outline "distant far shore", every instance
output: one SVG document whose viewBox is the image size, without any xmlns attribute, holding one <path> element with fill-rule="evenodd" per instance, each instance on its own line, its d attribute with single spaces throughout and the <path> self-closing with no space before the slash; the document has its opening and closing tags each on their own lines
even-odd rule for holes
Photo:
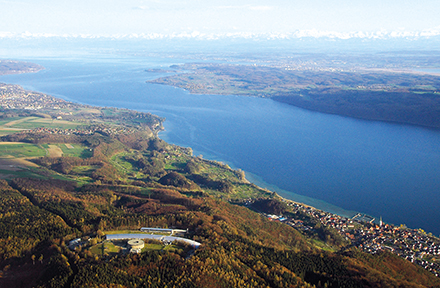
<svg viewBox="0 0 440 288">
<path fill-rule="evenodd" d="M 28 62 L 19 61 L 11 60 L 1 60 L 0 58 L 0 75 L 16 74 L 27 73 L 35 73 L 44 69 L 44 67 L 40 65 L 34 63 Z"/>
</svg>

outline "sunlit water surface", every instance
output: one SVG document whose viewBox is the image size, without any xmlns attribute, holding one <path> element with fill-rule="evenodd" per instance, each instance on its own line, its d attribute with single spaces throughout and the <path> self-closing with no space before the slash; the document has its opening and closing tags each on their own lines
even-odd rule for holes
<svg viewBox="0 0 440 288">
<path fill-rule="evenodd" d="M 84 56 L 80 58 L 42 58 L 26 59 L 47 67 L 44 71 L 34 74 L 9 75 L 0 77 L 1 82 L 21 84 L 26 88 L 43 92 L 71 101 L 101 106 L 120 107 L 150 112 L 166 118 L 164 125 L 166 130 L 159 135 L 165 140 L 178 145 L 192 147 L 196 155 L 202 154 L 206 158 L 224 161 L 232 166 L 246 171 L 249 179 L 260 185 L 277 191 L 284 197 L 310 204 L 326 210 L 349 216 L 358 211 L 378 217 L 382 216 L 385 222 L 397 224 L 403 223 L 414 228 L 420 227 L 439 235 L 440 208 L 440 146 L 440 131 L 412 126 L 360 120 L 308 111 L 267 99 L 249 97 L 209 95 L 192 95 L 180 89 L 144 82 L 167 74 L 146 72 L 150 68 L 164 68 L 184 61 L 173 59 L 110 56 L 92 57 Z"/>
</svg>

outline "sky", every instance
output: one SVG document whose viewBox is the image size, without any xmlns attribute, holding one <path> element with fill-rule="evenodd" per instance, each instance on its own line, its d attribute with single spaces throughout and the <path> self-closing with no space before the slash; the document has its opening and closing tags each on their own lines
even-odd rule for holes
<svg viewBox="0 0 440 288">
<path fill-rule="evenodd" d="M 184 33 L 188 35 L 242 33 L 265 34 L 284 34 L 299 31 L 330 31 L 338 33 L 359 32 L 370 33 L 380 31 L 414 32 L 431 31 L 440 31 L 440 0 L 252 0 L 138 0 L 56 0 L 0 0 L 0 35 L 27 33 L 34 34 L 73 35 L 84 34 L 101 36 L 157 33 L 166 35 Z"/>
</svg>

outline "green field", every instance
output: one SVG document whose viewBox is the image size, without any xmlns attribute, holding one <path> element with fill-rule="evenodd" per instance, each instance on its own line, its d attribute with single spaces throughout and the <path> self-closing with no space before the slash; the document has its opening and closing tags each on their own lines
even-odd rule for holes
<svg viewBox="0 0 440 288">
<path fill-rule="evenodd" d="M 50 149 L 48 144 L 41 144 L 41 145 L 25 143 L 13 143 L 9 144 L 4 144 L 0 145 L 0 157 L 5 156 L 11 156 L 15 158 L 34 157 L 42 157 L 47 155 L 47 149 Z M 64 156 L 78 157 L 83 158 L 88 158 L 92 156 L 92 152 L 86 147 L 82 145 L 78 144 L 54 144 L 62 150 Z"/>
<path fill-rule="evenodd" d="M 49 118 L 33 117 L 23 117 L 19 118 L 8 118 L 10 119 L 0 121 L 0 130 L 5 132 L 9 130 L 1 130 L 5 128 L 12 129 L 10 128 L 21 129 L 32 129 L 41 127 L 48 128 L 72 129 L 85 125 L 83 123 L 59 120 Z"/>
<path fill-rule="evenodd" d="M 0 136 L 2 136 L 11 134 L 23 131 L 24 130 L 19 129 L 15 129 L 11 128 L 6 130 L 7 129 L 4 129 L 0 128 Z"/>
<path fill-rule="evenodd" d="M 63 155 L 66 156 L 83 158 L 83 159 L 92 157 L 93 156 L 93 152 L 87 147 L 83 145 L 79 144 L 57 144 L 58 148 L 59 146 L 63 152 Z"/>
<path fill-rule="evenodd" d="M 19 178 L 36 178 L 45 179 L 46 177 L 40 175 L 33 172 L 31 171 L 33 170 L 19 170 L 17 171 L 0 169 L 0 178 L 8 179 Z"/>
<path fill-rule="evenodd" d="M 105 242 L 96 245 L 90 248 L 89 250 L 94 254 L 102 256 L 103 255 L 108 254 L 112 255 L 119 254 L 121 250 L 121 247 L 114 244 L 115 243 L 109 242 Z"/>
<path fill-rule="evenodd" d="M 91 173 L 99 168 L 99 166 L 76 166 L 74 167 L 73 167 L 70 173 L 82 176 L 87 176 L 91 175 Z"/>
<path fill-rule="evenodd" d="M 150 243 L 146 243 L 144 248 L 140 251 L 143 252 L 150 251 L 154 251 L 163 250 L 164 246 L 163 244 L 156 244 Z"/>
<path fill-rule="evenodd" d="M 35 172 L 33 167 L 36 164 L 26 161 L 32 158 L 44 157 L 50 155 L 53 150 L 60 148 L 61 153 L 56 157 L 63 156 L 71 156 L 85 158 L 90 157 L 92 152 L 88 148 L 78 144 L 37 144 L 9 142 L 4 142 L 0 144 L 0 178 L 7 179 L 18 178 L 24 178 L 28 177 L 33 178 L 47 178 L 48 174 Z M 88 176 L 99 167 L 83 166 L 73 168 L 73 172 L 80 176 L 75 179 L 78 183 L 89 183 L 91 179 Z M 73 180 L 57 173 L 50 172 L 50 177 L 65 180 Z"/>
<path fill-rule="evenodd" d="M 135 169 L 131 163 L 125 160 L 124 161 L 124 157 L 131 155 L 133 155 L 133 153 L 123 152 L 121 153 L 119 153 L 112 156 L 110 160 L 113 165 L 114 163 L 114 167 L 121 172 L 126 173 L 135 173 Z"/>
<path fill-rule="evenodd" d="M 5 120 L 0 120 L 0 126 L 2 126 L 12 121 L 14 121 L 19 120 L 24 118 L 16 117 L 10 117 L 12 118 L 3 119 Z"/>
<path fill-rule="evenodd" d="M 118 114 L 118 112 L 113 109 L 105 109 L 105 108 L 101 110 L 104 115 L 107 116 L 117 116 Z"/>
<path fill-rule="evenodd" d="M 170 155 L 170 158 L 165 161 L 165 169 L 168 170 L 175 170 L 184 169 L 185 166 L 188 160 L 188 156 L 184 155 L 178 156 Z"/>
<path fill-rule="evenodd" d="M 47 153 L 45 149 L 40 145 L 31 144 L 25 143 L 22 143 L 18 144 L 4 144 L 0 145 L 0 157 L 11 156 L 14 158 L 39 157 L 47 156 L 46 155 Z"/>
</svg>

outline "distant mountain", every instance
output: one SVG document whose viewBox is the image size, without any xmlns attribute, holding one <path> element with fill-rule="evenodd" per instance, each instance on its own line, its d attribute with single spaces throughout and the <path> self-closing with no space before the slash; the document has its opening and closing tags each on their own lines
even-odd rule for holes
<svg viewBox="0 0 440 288">
<path fill-rule="evenodd" d="M 440 31 L 413 32 L 390 32 L 382 31 L 371 33 L 358 32 L 346 33 L 312 31 L 297 31 L 287 34 L 256 34 L 248 33 L 206 34 L 197 32 L 173 34 L 163 34 L 153 33 L 122 35 L 112 35 L 102 36 L 77 34 L 79 35 L 61 35 L 22 33 L 23 34 L 0 33 L 0 44 L 2 48 L 0 56 L 4 58 L 15 57 L 25 57 L 29 55 L 58 55 L 62 53 L 69 55 L 99 50 L 101 54 L 104 48 L 107 51 L 131 51 L 153 53 L 213 53 L 217 54 L 228 53 L 339 53 L 351 52 L 372 53 L 382 51 L 437 51 L 440 47 Z"/>
<path fill-rule="evenodd" d="M 150 40 L 165 39 L 186 39 L 209 40 L 232 39 L 250 39 L 259 40 L 282 39 L 302 39 L 306 38 L 337 39 L 380 39 L 384 40 L 389 39 L 397 39 L 416 40 L 440 38 L 440 29 L 431 29 L 420 31 L 407 31 L 403 30 L 393 31 L 382 30 L 370 32 L 360 31 L 344 32 L 312 30 L 297 30 L 287 33 L 261 33 L 241 32 L 207 33 L 196 31 L 175 32 L 170 34 L 156 33 L 142 33 L 120 34 L 104 35 L 82 34 L 64 34 L 60 35 L 48 33 L 34 33 L 28 32 L 20 33 L 0 32 L 0 38 L 20 38 L 24 39 L 35 38 L 67 38 L 98 39 L 146 39 Z"/>
</svg>

